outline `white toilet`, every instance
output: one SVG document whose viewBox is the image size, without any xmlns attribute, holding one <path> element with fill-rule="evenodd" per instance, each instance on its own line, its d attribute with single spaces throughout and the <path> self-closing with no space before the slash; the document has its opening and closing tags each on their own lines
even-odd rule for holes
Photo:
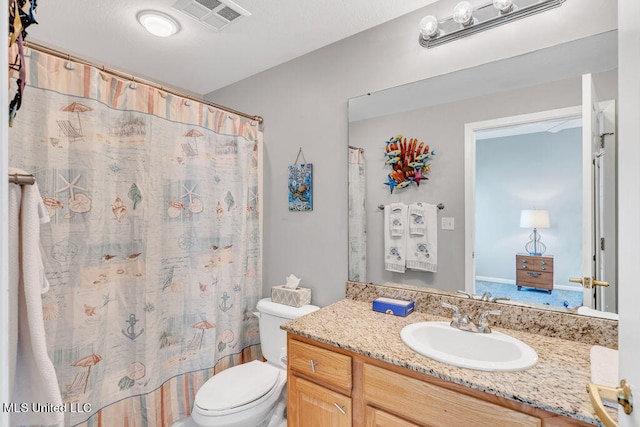
<svg viewBox="0 0 640 427">
<path fill-rule="evenodd" d="M 266 362 L 254 361 L 229 368 L 209 379 L 197 392 L 191 418 L 199 426 L 250 427 L 280 425 L 284 423 L 284 410 L 286 406 L 286 359 L 286 332 L 280 329 L 280 325 L 294 319 L 320 309 L 312 305 L 306 305 L 298 308 L 272 302 L 270 298 L 259 300 L 257 307 L 259 314 L 259 326 L 262 352 Z"/>
</svg>

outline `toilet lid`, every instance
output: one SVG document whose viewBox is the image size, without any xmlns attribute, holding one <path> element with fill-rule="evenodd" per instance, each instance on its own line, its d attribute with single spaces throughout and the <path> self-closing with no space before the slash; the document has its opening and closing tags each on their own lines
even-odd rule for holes
<svg viewBox="0 0 640 427">
<path fill-rule="evenodd" d="M 275 385 L 280 374 L 279 369 L 259 361 L 253 361 L 248 363 L 229 368 L 209 379 L 197 392 L 195 402 L 202 409 L 210 411 L 223 411 L 245 405 L 258 399 L 270 391 Z"/>
</svg>

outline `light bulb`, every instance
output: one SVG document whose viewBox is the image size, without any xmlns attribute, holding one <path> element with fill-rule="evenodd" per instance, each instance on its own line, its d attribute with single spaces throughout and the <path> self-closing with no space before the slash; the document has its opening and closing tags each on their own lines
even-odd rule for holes
<svg viewBox="0 0 640 427">
<path fill-rule="evenodd" d="M 513 7 L 513 0 L 493 0 L 493 6 L 497 9 L 502 13 L 507 13 L 511 11 Z"/>
<path fill-rule="evenodd" d="M 159 12 L 147 10 L 148 11 L 142 11 L 138 13 L 137 18 L 141 25 L 150 33 L 159 37 L 168 37 L 178 32 L 179 26 L 175 20 L 169 16 Z"/>
<path fill-rule="evenodd" d="M 438 32 L 438 21 L 436 17 L 431 15 L 427 15 L 420 22 L 419 27 L 421 35 L 423 39 L 433 38 L 433 37 L 437 36 Z"/>
<path fill-rule="evenodd" d="M 454 8 L 452 17 L 455 22 L 464 26 L 471 24 L 473 19 L 473 8 L 470 2 L 466 1 L 462 1 L 457 4 Z"/>
</svg>

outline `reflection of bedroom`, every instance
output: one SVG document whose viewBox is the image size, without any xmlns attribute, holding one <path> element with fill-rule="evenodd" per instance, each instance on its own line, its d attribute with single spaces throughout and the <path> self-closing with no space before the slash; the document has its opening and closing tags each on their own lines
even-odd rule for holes
<svg viewBox="0 0 640 427">
<path fill-rule="evenodd" d="M 574 307 L 582 304 L 581 288 L 568 282 L 570 277 L 580 277 L 582 269 L 581 256 L 582 211 L 581 126 L 556 131 L 548 131 L 520 134 L 517 128 L 500 134 L 476 133 L 476 293 L 488 291 L 495 297 L 507 297 L 529 302 Z M 540 230 L 541 239 L 548 249 L 543 255 L 553 257 L 553 294 L 549 294 L 540 289 L 523 287 L 519 292 L 516 287 L 516 254 L 526 254 L 525 246 L 533 230 L 520 227 L 520 213 L 526 209 L 548 210 L 550 227 Z"/>
</svg>

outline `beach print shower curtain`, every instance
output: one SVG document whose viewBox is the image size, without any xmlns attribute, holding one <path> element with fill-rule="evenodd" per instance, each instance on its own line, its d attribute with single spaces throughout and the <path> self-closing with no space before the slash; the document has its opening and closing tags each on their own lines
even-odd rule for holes
<svg viewBox="0 0 640 427">
<path fill-rule="evenodd" d="M 258 320 L 252 313 L 261 294 L 261 263 L 258 200 L 261 133 L 256 122 L 140 84 L 131 83 L 89 66 L 74 64 L 30 49 L 27 61 L 27 83 L 21 109 L 9 134 L 10 165 L 34 174 L 51 221 L 42 227 L 42 250 L 50 291 L 42 297 L 49 356 L 55 365 L 67 413 L 65 424 L 165 426 L 190 413 L 196 391 L 211 376 L 229 366 L 260 358 Z"/>
</svg>

